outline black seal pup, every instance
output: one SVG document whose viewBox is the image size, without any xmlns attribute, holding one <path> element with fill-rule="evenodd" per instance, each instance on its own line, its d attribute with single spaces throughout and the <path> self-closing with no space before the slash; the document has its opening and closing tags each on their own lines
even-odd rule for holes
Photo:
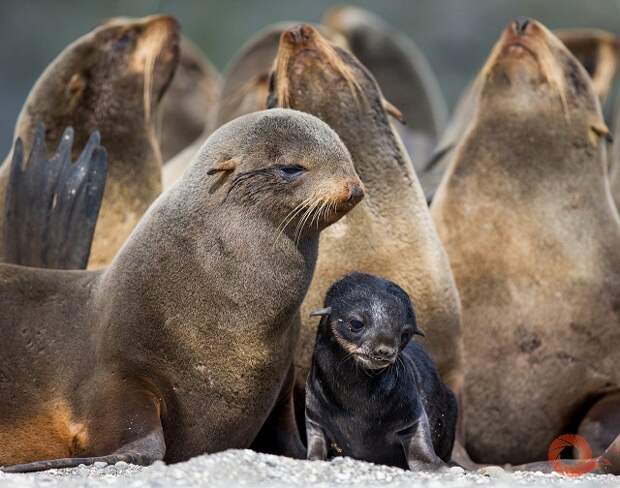
<svg viewBox="0 0 620 488">
<path fill-rule="evenodd" d="M 107 172 L 107 153 L 100 143 L 99 132 L 92 133 L 78 160 L 72 164 L 71 157 L 74 134 L 73 128 L 67 128 L 54 155 L 48 159 L 44 128 L 41 123 L 37 128 L 30 154 L 25 162 L 22 140 L 18 137 L 13 148 L 9 179 L 5 199 L 5 225 L 7 230 L 4 234 L 5 262 L 36 267 L 62 269 L 84 269 L 87 265 L 96 223 L 104 192 Z"/>
<path fill-rule="evenodd" d="M 595 455 L 619 433 L 617 413 L 620 409 L 620 245 L 620 221 L 612 200 L 607 179 L 607 129 L 601 111 L 599 97 L 586 70 L 555 35 L 535 20 L 519 18 L 507 25 L 476 82 L 479 88 L 476 106 L 430 209 L 449 256 L 462 301 L 467 370 L 464 414 L 468 449 L 478 462 L 522 464 L 546 459 L 551 442 L 562 434 L 579 433 L 586 437 Z M 602 428 L 592 430 L 592 420 Z M 610 469 L 620 472 L 620 462 Z"/>
<path fill-rule="evenodd" d="M 325 298 L 325 308 L 312 313 L 321 317 L 312 364 L 306 387 L 306 427 L 309 459 L 323 459 L 336 456 L 348 456 L 365 461 L 418 470 L 439 468 L 449 461 L 454 442 L 458 412 L 456 397 L 442 381 L 432 360 L 421 345 L 411 340 L 414 335 L 423 335 L 417 325 L 413 304 L 404 290 L 394 283 L 375 276 L 361 273 L 351 273 L 331 286 Z"/>
<path fill-rule="evenodd" d="M 316 259 L 320 232 L 352 209 L 364 195 L 349 154 L 335 132 L 314 116 L 291 110 L 274 110 L 254 113 L 234 120 L 214 132 L 182 179 L 153 204 L 109 267 L 100 271 L 56 271 L 0 264 L 0 465 L 32 463 L 5 470 L 26 471 L 75 466 L 83 463 L 124 461 L 147 464 L 159 459 L 175 463 L 203 453 L 250 447 L 261 433 L 263 450 L 304 457 L 292 409 L 292 362 L 299 331 L 295 319 L 310 282 Z"/>
</svg>

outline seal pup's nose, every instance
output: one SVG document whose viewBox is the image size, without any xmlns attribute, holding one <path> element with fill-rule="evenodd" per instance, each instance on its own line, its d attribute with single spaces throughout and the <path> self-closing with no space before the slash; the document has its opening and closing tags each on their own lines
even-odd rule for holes
<svg viewBox="0 0 620 488">
<path fill-rule="evenodd" d="M 532 21 L 528 18 L 523 16 L 518 16 L 513 22 L 513 27 L 515 34 L 520 35 L 527 35 L 528 27 Z"/>
<path fill-rule="evenodd" d="M 373 354 L 376 358 L 382 360 L 392 362 L 395 358 L 397 354 L 397 349 L 391 347 L 386 345 L 379 345 L 374 349 Z"/>
</svg>

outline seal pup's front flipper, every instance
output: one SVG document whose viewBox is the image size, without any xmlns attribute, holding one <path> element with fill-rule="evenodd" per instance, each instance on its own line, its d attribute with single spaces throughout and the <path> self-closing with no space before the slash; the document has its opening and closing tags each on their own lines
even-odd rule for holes
<svg viewBox="0 0 620 488">
<path fill-rule="evenodd" d="M 96 222 L 103 196 L 107 172 L 107 153 L 100 143 L 99 133 L 94 131 L 76 163 L 72 163 L 71 159 L 74 131 L 70 127 L 65 130 L 55 154 L 48 159 L 43 124 L 38 124 L 32 148 L 25 166 L 22 141 L 18 138 L 15 142 L 5 203 L 5 236 L 6 262 L 29 266 L 63 269 L 85 269 L 88 260 Z"/>
<path fill-rule="evenodd" d="M 403 446 L 410 471 L 435 471 L 448 467 L 437 455 L 434 450 L 429 422 L 427 414 L 423 411 L 415 425 L 400 433 L 401 442 Z"/>
<path fill-rule="evenodd" d="M 97 462 L 103 462 L 107 464 L 114 464 L 122 461 L 131 464 L 146 466 L 163 459 L 166 450 L 164 436 L 160 423 L 157 428 L 144 437 L 123 446 L 112 454 L 105 456 L 68 458 L 34 462 L 32 463 L 1 467 L 0 470 L 7 473 L 19 473 L 43 471 L 50 469 L 59 469 L 76 467 L 80 465 L 91 465 Z"/>
</svg>

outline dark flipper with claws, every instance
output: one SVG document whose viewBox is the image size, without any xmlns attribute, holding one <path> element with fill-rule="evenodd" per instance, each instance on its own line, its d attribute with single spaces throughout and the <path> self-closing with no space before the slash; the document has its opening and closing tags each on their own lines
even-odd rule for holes
<svg viewBox="0 0 620 488">
<path fill-rule="evenodd" d="M 97 462 L 104 462 L 107 464 L 114 464 L 121 461 L 132 464 L 147 466 L 158 460 L 162 460 L 165 454 L 165 444 L 163 432 L 160 425 L 158 428 L 146 436 L 122 447 L 110 455 L 105 456 L 77 458 L 68 458 L 34 462 L 32 463 L 0 467 L 0 471 L 8 473 L 20 473 L 42 471 L 50 469 L 59 469 L 76 467 L 80 465 L 91 465 Z"/>
<path fill-rule="evenodd" d="M 107 153 L 101 145 L 99 133 L 94 131 L 76 163 L 72 163 L 71 156 L 73 141 L 73 128 L 66 128 L 56 152 L 50 159 L 47 155 L 44 126 L 38 125 L 31 152 L 25 165 L 22 140 L 17 139 L 13 152 L 5 205 L 5 262 L 38 267 L 65 269 L 83 269 L 87 265 L 96 222 L 103 196 L 107 171 Z"/>
</svg>

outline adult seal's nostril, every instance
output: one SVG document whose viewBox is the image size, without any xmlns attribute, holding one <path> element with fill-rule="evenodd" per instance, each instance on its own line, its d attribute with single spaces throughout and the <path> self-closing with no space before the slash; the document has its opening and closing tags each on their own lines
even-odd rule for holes
<svg viewBox="0 0 620 488">
<path fill-rule="evenodd" d="M 530 19 L 526 17 L 520 16 L 514 20 L 513 27 L 515 31 L 515 33 L 519 35 L 523 35 L 527 33 L 527 29 L 529 24 L 530 24 Z"/>
<path fill-rule="evenodd" d="M 356 203 L 360 201 L 361 201 L 364 196 L 364 191 L 360 185 L 359 184 L 355 184 L 350 187 L 349 201 L 352 202 Z"/>
<path fill-rule="evenodd" d="M 294 44 L 302 44 L 306 42 L 310 39 L 311 31 L 307 25 L 303 24 L 289 29 L 286 34 L 289 41 Z"/>
</svg>

